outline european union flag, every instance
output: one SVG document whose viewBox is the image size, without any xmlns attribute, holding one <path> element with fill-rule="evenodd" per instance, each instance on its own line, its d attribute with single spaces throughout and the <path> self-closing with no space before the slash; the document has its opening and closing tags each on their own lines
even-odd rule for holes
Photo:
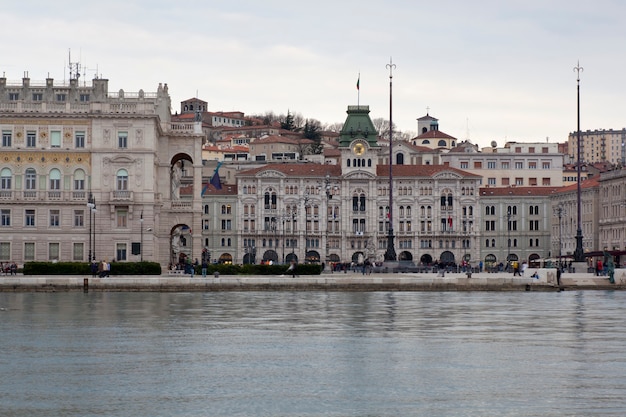
<svg viewBox="0 0 626 417">
<path fill-rule="evenodd" d="M 217 170 L 216 170 L 210 181 L 210 184 L 214 186 L 217 190 L 220 190 L 222 187 L 219 175 Z"/>
</svg>

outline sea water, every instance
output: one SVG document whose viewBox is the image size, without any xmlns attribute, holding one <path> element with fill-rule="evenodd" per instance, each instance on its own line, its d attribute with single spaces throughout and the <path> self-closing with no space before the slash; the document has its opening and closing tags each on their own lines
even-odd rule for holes
<svg viewBox="0 0 626 417">
<path fill-rule="evenodd" d="M 559 292 L 256 292 L 167 293 L 139 292 L 0 293 L 0 416 L 495 416 L 626 416 L 626 292 L 594 291 Z"/>
</svg>

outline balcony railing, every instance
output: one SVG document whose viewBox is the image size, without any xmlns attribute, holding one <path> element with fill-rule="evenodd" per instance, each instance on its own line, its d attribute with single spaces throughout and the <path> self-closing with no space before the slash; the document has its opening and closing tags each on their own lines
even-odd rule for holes
<svg viewBox="0 0 626 417">
<path fill-rule="evenodd" d="M 133 199 L 133 192 L 131 191 L 123 190 L 121 190 L 116 191 L 112 191 L 110 196 L 110 200 L 113 201 L 119 202 L 120 201 L 132 201 Z"/>
</svg>

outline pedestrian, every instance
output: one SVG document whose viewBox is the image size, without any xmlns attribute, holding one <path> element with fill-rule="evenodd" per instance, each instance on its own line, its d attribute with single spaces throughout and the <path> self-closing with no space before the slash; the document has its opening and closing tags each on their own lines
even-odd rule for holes
<svg viewBox="0 0 626 417">
<path fill-rule="evenodd" d="M 296 274 L 296 265 L 295 261 L 292 260 L 289 267 L 288 266 L 287 272 L 292 275 L 292 278 L 295 278 Z"/>
<path fill-rule="evenodd" d="M 521 272 L 521 276 L 525 276 L 525 271 L 527 268 L 527 264 L 525 260 L 522 264 Z"/>
<path fill-rule="evenodd" d="M 201 265 L 202 273 L 202 277 L 205 278 L 206 278 L 208 266 L 208 264 L 206 260 L 203 260 Z"/>
<path fill-rule="evenodd" d="M 557 286 L 560 287 L 561 285 L 561 268 L 559 267 L 558 266 L 556 274 L 557 282 Z"/>
<path fill-rule="evenodd" d="M 92 279 L 93 278 L 97 277 L 98 273 L 98 264 L 94 261 L 96 260 L 92 260 L 90 264 L 91 271 L 92 275 Z"/>
</svg>

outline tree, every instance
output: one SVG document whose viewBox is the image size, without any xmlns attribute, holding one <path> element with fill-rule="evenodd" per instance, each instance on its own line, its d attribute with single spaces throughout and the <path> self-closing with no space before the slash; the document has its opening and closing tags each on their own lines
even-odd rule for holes
<svg viewBox="0 0 626 417">
<path fill-rule="evenodd" d="M 309 139 L 314 141 L 315 143 L 312 147 L 311 152 L 315 154 L 321 154 L 323 150 L 323 146 L 321 142 L 321 124 L 318 120 L 312 119 L 311 120 L 307 119 L 304 126 L 303 132 L 304 138 Z"/>
<path fill-rule="evenodd" d="M 288 110 L 287 116 L 282 120 L 281 121 L 281 128 L 285 130 L 294 131 L 296 127 L 295 123 L 294 122 L 294 117 Z"/>
</svg>

